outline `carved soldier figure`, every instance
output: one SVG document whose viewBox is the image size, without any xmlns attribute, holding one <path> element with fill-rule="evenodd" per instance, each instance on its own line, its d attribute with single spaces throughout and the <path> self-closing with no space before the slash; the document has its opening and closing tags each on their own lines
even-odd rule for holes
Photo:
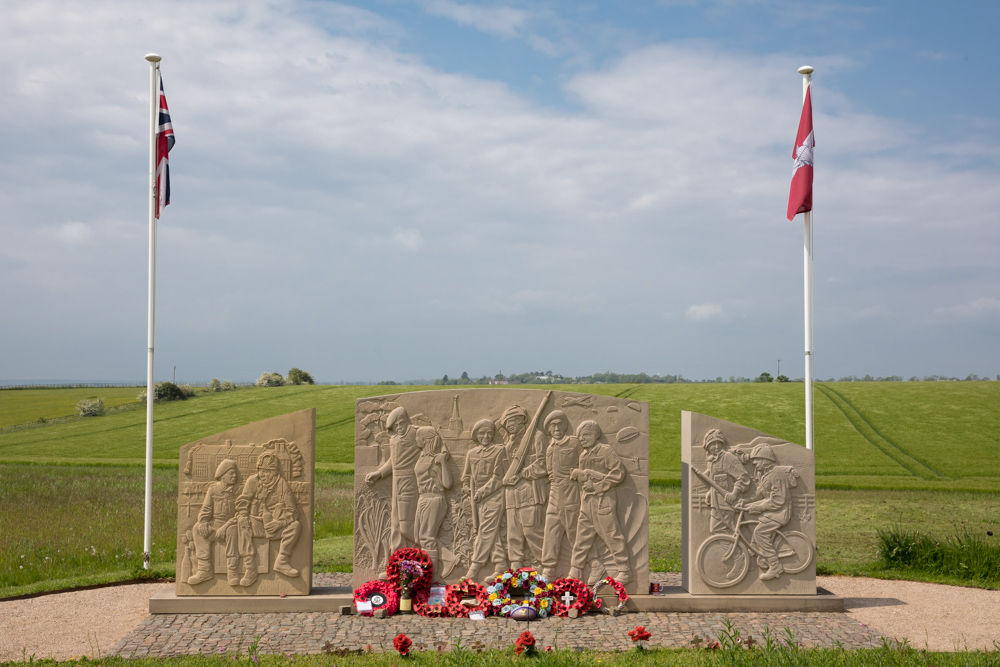
<svg viewBox="0 0 1000 667">
<path fill-rule="evenodd" d="M 751 478 L 743 464 L 731 450 L 729 444 L 720 429 L 712 429 L 705 434 L 702 447 L 706 450 L 709 463 L 708 476 L 728 492 L 724 495 L 714 488 L 709 488 L 705 496 L 706 502 L 710 508 L 710 530 L 714 533 L 722 531 L 731 532 L 734 528 L 734 508 L 740 495 L 750 488 Z"/>
<path fill-rule="evenodd" d="M 513 569 L 519 569 L 530 556 L 529 564 L 537 566 L 542 562 L 544 534 L 545 507 L 548 496 L 548 489 L 545 459 L 544 436 L 541 432 L 527 433 L 528 413 L 518 405 L 512 405 L 501 414 L 500 423 L 505 433 L 504 444 L 511 467 L 504 478 L 507 519 L 507 544 L 509 560 Z"/>
<path fill-rule="evenodd" d="M 415 516 L 419 493 L 414 467 L 421 452 L 416 442 L 416 429 L 411 427 L 408 412 L 402 407 L 398 407 L 391 411 L 386 420 L 386 427 L 390 435 L 390 456 L 379 468 L 366 476 L 366 482 L 370 485 L 387 476 L 392 475 L 392 490 L 390 524 L 390 554 L 403 547 L 410 547 L 416 545 Z"/>
<path fill-rule="evenodd" d="M 500 530 L 505 508 L 505 496 L 503 492 L 502 480 L 508 469 L 509 464 L 504 447 L 499 443 L 494 442 L 495 428 L 492 420 L 484 419 L 476 423 L 472 430 L 473 440 L 478 444 L 468 451 L 462 477 L 463 489 L 471 500 L 475 538 L 470 567 L 464 578 L 477 579 L 482 567 L 490 555 L 496 567 L 496 576 L 506 569 L 507 560 L 500 539 Z"/>
<path fill-rule="evenodd" d="M 298 518 L 298 508 L 289 484 L 281 477 L 278 456 L 271 452 L 265 452 L 257 458 L 257 474 L 250 476 L 235 503 L 239 533 L 239 552 L 243 559 L 244 573 L 239 586 L 250 586 L 257 578 L 256 557 L 252 537 L 264 537 L 269 540 L 281 539 L 274 565 L 275 571 L 290 577 L 298 576 L 299 572 L 290 565 L 291 551 L 299 535 L 301 527 Z"/>
<path fill-rule="evenodd" d="M 570 434 L 570 423 L 562 410 L 554 410 L 545 418 L 544 429 L 552 437 L 546 452 L 546 468 L 550 484 L 550 488 L 545 520 L 542 566 L 544 575 L 551 580 L 555 579 L 561 549 L 565 543 L 570 551 L 575 543 L 580 504 L 580 487 L 569 478 L 573 470 L 578 468 L 582 448 L 576 437 Z"/>
<path fill-rule="evenodd" d="M 448 509 L 448 504 L 445 492 L 453 486 L 453 478 L 451 469 L 447 462 L 450 454 L 443 444 L 437 430 L 431 427 L 422 427 L 416 430 L 416 441 L 421 453 L 414 466 L 419 492 L 419 497 L 416 509 L 416 536 L 419 547 L 426 551 L 433 563 L 435 572 L 443 580 L 448 578 L 458 564 L 458 557 L 438 539 L 438 534 Z"/>
<path fill-rule="evenodd" d="M 573 470 L 569 476 L 582 488 L 582 500 L 576 538 L 569 577 L 581 579 L 588 555 L 595 544 L 595 538 L 599 536 L 607 548 L 618 569 L 615 579 L 625 585 L 632 580 L 628 548 L 618 521 L 615 488 L 625 479 L 626 471 L 621 459 L 610 445 L 599 442 L 603 432 L 597 422 L 589 420 L 581 423 L 577 430 L 577 437 L 583 449 L 579 459 L 579 467 Z"/>
<path fill-rule="evenodd" d="M 797 484 L 795 471 L 789 466 L 778 466 L 772 448 L 766 444 L 758 444 L 751 452 L 750 457 L 756 469 L 757 501 L 750 503 L 739 502 L 736 509 L 744 509 L 753 515 L 760 514 L 760 520 L 753 533 L 752 539 L 759 553 L 758 565 L 761 570 L 767 569 L 760 574 L 760 580 L 765 581 L 778 578 L 784 571 L 774 546 L 774 534 L 791 520 L 792 512 L 791 488 Z"/>
<path fill-rule="evenodd" d="M 215 482 L 208 488 L 196 522 L 191 531 L 197 560 L 197 570 L 186 582 L 192 586 L 214 578 L 211 546 L 213 541 L 225 545 L 227 563 L 228 583 L 234 586 L 239 585 L 239 538 L 235 515 L 236 484 L 238 477 L 238 468 L 235 461 L 224 459 L 218 466 L 214 476 Z"/>
</svg>

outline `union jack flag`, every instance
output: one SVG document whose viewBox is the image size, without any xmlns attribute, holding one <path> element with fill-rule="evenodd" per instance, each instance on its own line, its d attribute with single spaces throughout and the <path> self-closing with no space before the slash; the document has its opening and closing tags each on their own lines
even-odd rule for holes
<svg viewBox="0 0 1000 667">
<path fill-rule="evenodd" d="M 168 160 L 168 154 L 174 145 L 175 139 L 161 77 L 160 81 L 158 122 L 156 133 L 156 156 L 155 160 L 156 168 L 156 197 L 155 218 L 159 218 L 163 208 L 170 203 L 170 186 Z"/>
</svg>

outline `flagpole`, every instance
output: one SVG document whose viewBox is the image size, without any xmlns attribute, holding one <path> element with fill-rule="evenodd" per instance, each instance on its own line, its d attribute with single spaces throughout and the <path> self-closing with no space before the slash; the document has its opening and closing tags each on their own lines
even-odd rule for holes
<svg viewBox="0 0 1000 667">
<path fill-rule="evenodd" d="M 147 388 L 146 399 L 147 405 L 145 481 L 143 567 L 148 570 L 151 566 L 152 496 L 152 459 L 154 391 L 154 341 L 155 319 L 155 258 L 156 236 L 156 168 L 155 161 L 158 102 L 157 77 L 161 56 L 152 53 L 145 56 L 150 65 L 150 139 L 148 203 L 149 213 L 149 268 L 148 291 L 148 333 Z"/>
<path fill-rule="evenodd" d="M 806 449 L 814 450 L 813 394 L 812 389 L 813 376 L 812 359 L 813 336 L 812 331 L 812 223 L 812 210 L 804 212 L 804 315 L 805 331 L 804 335 L 805 351 L 805 401 Z M 803 66 L 797 70 L 803 77 L 803 104 L 811 83 L 811 78 L 814 68 L 810 66 Z"/>
</svg>

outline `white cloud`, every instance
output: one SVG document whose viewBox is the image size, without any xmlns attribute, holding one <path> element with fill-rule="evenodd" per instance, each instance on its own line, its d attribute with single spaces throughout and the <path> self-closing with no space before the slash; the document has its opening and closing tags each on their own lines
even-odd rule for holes
<svg viewBox="0 0 1000 667">
<path fill-rule="evenodd" d="M 418 229 L 395 229 L 392 234 L 393 241 L 406 250 L 412 252 L 419 251 L 423 244 L 423 237 Z"/>
<path fill-rule="evenodd" d="M 689 306 L 686 313 L 687 318 L 694 321 L 703 321 L 721 318 L 723 313 L 722 307 L 714 303 L 707 303 Z"/>
<path fill-rule="evenodd" d="M 973 319 L 993 314 L 1000 313 L 1000 299 L 993 297 L 981 297 L 968 302 L 944 308 L 938 308 L 934 314 L 944 317 L 964 319 Z"/>
<path fill-rule="evenodd" d="M 455 2 L 448 0 L 424 0 L 422 4 L 425 10 L 431 14 L 451 19 L 460 24 L 469 26 L 482 31 L 502 37 L 515 37 L 531 17 L 531 12 L 506 6 L 498 6 L 486 7 L 478 5 Z"/>
</svg>

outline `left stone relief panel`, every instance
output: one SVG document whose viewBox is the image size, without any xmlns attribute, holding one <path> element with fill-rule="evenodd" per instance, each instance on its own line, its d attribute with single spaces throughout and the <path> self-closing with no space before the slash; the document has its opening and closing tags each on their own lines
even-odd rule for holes
<svg viewBox="0 0 1000 667">
<path fill-rule="evenodd" d="M 180 448 L 179 465 L 176 594 L 180 596 L 217 595 L 308 595 L 311 587 L 312 565 L 315 440 L 315 409 L 307 409 L 235 428 L 188 444 Z"/>
</svg>

